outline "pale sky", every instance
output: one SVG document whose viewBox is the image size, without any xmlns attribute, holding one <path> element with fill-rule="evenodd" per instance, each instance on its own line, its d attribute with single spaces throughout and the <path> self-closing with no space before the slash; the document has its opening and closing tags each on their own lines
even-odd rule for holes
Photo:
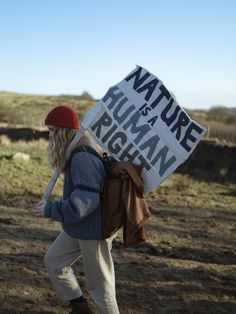
<svg viewBox="0 0 236 314">
<path fill-rule="evenodd" d="M 181 106 L 192 109 L 208 109 L 212 106 L 221 105 L 236 108 L 236 1 L 230 0 L 96 0 L 0 0 L 0 90 L 23 93 L 52 95 L 69 94 L 80 94 L 86 90 L 94 97 L 98 99 L 104 95 L 109 87 L 121 81 L 136 65 L 140 65 L 156 75 L 174 95 Z"/>
</svg>

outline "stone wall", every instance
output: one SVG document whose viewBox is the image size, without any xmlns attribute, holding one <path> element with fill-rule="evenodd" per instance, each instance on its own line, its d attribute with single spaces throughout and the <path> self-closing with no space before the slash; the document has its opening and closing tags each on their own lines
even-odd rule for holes
<svg viewBox="0 0 236 314">
<path fill-rule="evenodd" d="M 216 141 L 202 140 L 191 155 L 176 171 L 184 174 L 188 174 L 199 179 L 210 180 L 231 181 L 236 182 L 236 146 L 223 145 Z M 27 141 L 36 140 L 41 138 L 48 139 L 48 132 L 46 131 L 33 130 L 29 128 L 0 128 L 0 135 L 4 135 L 8 137 L 12 141 L 23 140 Z"/>
<path fill-rule="evenodd" d="M 8 137 L 12 142 L 19 140 L 29 141 L 33 140 L 37 140 L 41 138 L 48 139 L 48 131 L 42 131 L 29 128 L 13 128 L 1 127 L 0 130 L 0 135 L 4 135 Z"/>
<path fill-rule="evenodd" d="M 236 182 L 236 146 L 225 145 L 221 144 L 216 141 L 212 141 L 202 140 L 191 155 L 177 170 L 178 172 L 190 175 L 200 179 L 222 181 L 231 181 Z"/>
</svg>

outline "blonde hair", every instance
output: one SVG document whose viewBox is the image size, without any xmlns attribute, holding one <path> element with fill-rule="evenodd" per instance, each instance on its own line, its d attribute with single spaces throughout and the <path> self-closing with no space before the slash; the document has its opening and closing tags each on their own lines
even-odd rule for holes
<svg viewBox="0 0 236 314">
<path fill-rule="evenodd" d="M 49 143 L 47 151 L 48 155 L 48 160 L 49 164 L 52 168 L 63 167 L 63 172 L 65 169 L 64 165 L 65 161 L 65 155 L 68 147 L 71 142 L 78 131 L 77 129 L 62 128 L 56 127 L 55 127 L 49 139 Z M 100 153 L 102 153 L 102 149 L 87 131 L 85 131 L 83 135 L 80 139 L 77 144 L 78 146 L 86 144 L 86 142 L 90 143 L 94 148 L 96 150 Z"/>
</svg>

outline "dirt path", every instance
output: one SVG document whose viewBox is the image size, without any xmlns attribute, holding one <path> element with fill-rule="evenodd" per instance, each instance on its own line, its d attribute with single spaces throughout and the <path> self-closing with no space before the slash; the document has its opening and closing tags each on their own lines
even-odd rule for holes
<svg viewBox="0 0 236 314">
<path fill-rule="evenodd" d="M 148 202 L 151 208 L 152 216 L 146 225 L 148 241 L 134 248 L 122 249 L 122 237 L 121 233 L 114 243 L 113 253 L 117 280 L 117 295 L 121 314 L 183 314 L 187 313 L 212 314 L 236 313 L 236 243 L 235 234 L 236 218 L 234 205 L 227 208 L 214 208 L 172 207 L 160 201 L 160 196 L 158 201 L 153 198 Z M 49 282 L 43 263 L 44 252 L 59 232 L 59 224 L 43 219 L 35 219 L 32 214 L 32 209 L 28 204 L 19 208 L 6 204 L 0 207 L 0 230 L 1 242 L 0 265 L 0 314 L 29 313 L 52 313 L 63 314 L 68 313 L 68 306 L 62 303 Z M 86 294 L 84 275 L 81 262 L 77 262 L 75 271 Z"/>
</svg>

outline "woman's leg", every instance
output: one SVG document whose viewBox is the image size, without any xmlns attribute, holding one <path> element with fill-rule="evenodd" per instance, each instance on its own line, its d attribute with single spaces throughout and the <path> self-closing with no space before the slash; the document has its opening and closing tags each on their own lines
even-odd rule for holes
<svg viewBox="0 0 236 314">
<path fill-rule="evenodd" d="M 111 254 L 112 242 L 113 238 L 108 239 L 100 241 L 94 240 L 79 240 L 83 261 L 84 268 L 86 279 L 87 288 L 90 294 L 97 306 L 101 314 L 118 314 L 119 311 L 116 299 L 114 266 Z"/>
<path fill-rule="evenodd" d="M 83 294 L 76 279 L 73 271 L 71 267 L 74 262 L 81 256 L 80 248 L 79 244 L 79 240 L 68 236 L 65 232 L 62 232 L 56 239 L 49 248 L 46 254 L 44 259 L 46 268 L 48 272 L 50 278 L 54 286 L 64 300 L 66 301 L 78 298 Z"/>
</svg>

